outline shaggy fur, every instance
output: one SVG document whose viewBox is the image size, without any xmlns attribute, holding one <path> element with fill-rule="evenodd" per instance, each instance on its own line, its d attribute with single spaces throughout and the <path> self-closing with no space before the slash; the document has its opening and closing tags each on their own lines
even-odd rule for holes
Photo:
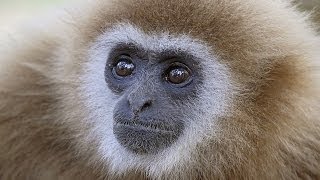
<svg viewBox="0 0 320 180">
<path fill-rule="evenodd" d="M 62 27 L 52 31 L 47 27 L 45 32 L 32 33 L 26 38 L 20 39 L 8 47 L 1 50 L 0 63 L 0 179 L 147 179 L 320 179 L 320 88 L 319 80 L 320 41 L 306 17 L 297 11 L 287 2 L 280 0 L 156 0 L 128 0 L 106 1 L 101 0 L 84 6 L 81 11 L 71 13 L 72 18 L 68 19 Z M 84 102 L 86 95 L 82 90 L 82 76 L 86 71 L 84 64 L 89 63 L 90 49 L 97 38 L 118 23 L 127 23 L 134 24 L 147 34 L 168 33 L 174 36 L 184 34 L 207 43 L 220 63 L 227 67 L 231 77 L 233 92 L 233 103 L 228 112 L 215 123 L 219 129 L 210 129 L 217 134 L 213 137 L 209 131 L 207 137 L 200 140 L 186 162 L 174 164 L 170 161 L 157 172 L 157 167 L 135 167 L 124 173 L 114 172 L 112 163 L 99 155 L 99 139 L 93 141 L 91 135 L 95 127 L 89 120 L 91 111 Z"/>
</svg>

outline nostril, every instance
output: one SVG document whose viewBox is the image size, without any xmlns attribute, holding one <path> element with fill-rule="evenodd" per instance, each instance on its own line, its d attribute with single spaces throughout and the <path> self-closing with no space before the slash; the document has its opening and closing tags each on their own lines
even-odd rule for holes
<svg viewBox="0 0 320 180">
<path fill-rule="evenodd" d="M 146 109 L 152 105 L 152 101 L 151 100 L 146 102 L 145 102 L 143 106 L 141 107 L 141 111 L 142 111 Z"/>
</svg>

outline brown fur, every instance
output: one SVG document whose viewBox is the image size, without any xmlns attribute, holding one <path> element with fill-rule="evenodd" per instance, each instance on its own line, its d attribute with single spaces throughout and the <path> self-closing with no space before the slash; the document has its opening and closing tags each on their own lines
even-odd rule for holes
<svg viewBox="0 0 320 180">
<path fill-rule="evenodd" d="M 157 0 L 120 0 L 113 2 L 98 1 L 85 10 L 72 14 L 72 20 L 66 20 L 64 31 L 38 33 L 20 41 L 10 48 L 5 48 L 1 55 L 0 82 L 0 179 L 103 179 L 126 178 L 139 179 L 146 178 L 147 172 L 143 170 L 130 172 L 122 177 L 113 176 L 96 155 L 96 144 L 87 140 L 88 127 L 84 123 L 87 113 L 84 105 L 80 103 L 81 93 L 78 89 L 80 83 L 78 78 L 84 69 L 82 65 L 86 60 L 88 48 L 98 35 L 116 22 L 130 22 L 140 27 L 147 32 L 157 32 L 168 31 L 173 34 L 187 33 L 192 37 L 201 39 L 214 47 L 214 53 L 218 55 L 220 63 L 227 65 L 232 74 L 234 84 L 237 88 L 236 99 L 231 113 L 218 123 L 222 129 L 217 138 L 205 140 L 192 155 L 193 163 L 185 166 L 184 171 L 173 169 L 158 177 L 148 178 L 190 179 L 320 179 L 320 144 L 319 81 L 320 41 L 304 16 L 289 5 L 281 1 L 253 0 L 171 0 L 167 1 Z"/>
</svg>

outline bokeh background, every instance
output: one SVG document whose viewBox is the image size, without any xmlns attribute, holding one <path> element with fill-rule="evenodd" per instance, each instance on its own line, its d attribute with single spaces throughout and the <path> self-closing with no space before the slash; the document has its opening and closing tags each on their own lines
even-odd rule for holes
<svg viewBox="0 0 320 180">
<path fill-rule="evenodd" d="M 54 14 L 56 11 L 60 11 L 66 6 L 70 4 L 72 0 L 0 0 L 0 30 L 4 31 L 19 25 L 23 23 L 25 23 L 44 15 Z"/>
<path fill-rule="evenodd" d="M 30 21 L 38 16 L 42 16 L 44 14 L 53 14 L 56 10 L 61 9 L 66 6 L 80 0 L 0 0 L 0 34 L 2 29 L 7 31 L 11 29 L 10 28 L 14 27 L 22 22 L 26 22 Z M 319 7 L 314 11 L 319 11 L 318 15 L 316 15 L 314 19 L 318 19 L 320 23 L 320 0 L 295 0 L 296 2 L 301 4 L 300 8 L 305 10 L 309 10 Z"/>
</svg>

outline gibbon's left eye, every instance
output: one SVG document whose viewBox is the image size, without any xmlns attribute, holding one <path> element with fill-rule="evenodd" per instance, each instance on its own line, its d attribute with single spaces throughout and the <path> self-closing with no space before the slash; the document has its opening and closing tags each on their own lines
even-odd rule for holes
<svg viewBox="0 0 320 180">
<path fill-rule="evenodd" d="M 120 56 L 117 60 L 117 63 L 113 69 L 113 73 L 114 73 L 118 76 L 124 77 L 129 76 L 132 74 L 135 68 L 135 66 L 132 61 L 130 57 L 128 56 L 122 55 L 124 56 Z"/>
<path fill-rule="evenodd" d="M 190 76 L 191 76 L 191 72 L 189 68 L 186 65 L 178 63 L 179 64 L 175 64 L 168 69 L 166 75 L 166 80 L 171 83 L 174 84 L 180 84 L 184 83 L 189 80 Z"/>
</svg>

